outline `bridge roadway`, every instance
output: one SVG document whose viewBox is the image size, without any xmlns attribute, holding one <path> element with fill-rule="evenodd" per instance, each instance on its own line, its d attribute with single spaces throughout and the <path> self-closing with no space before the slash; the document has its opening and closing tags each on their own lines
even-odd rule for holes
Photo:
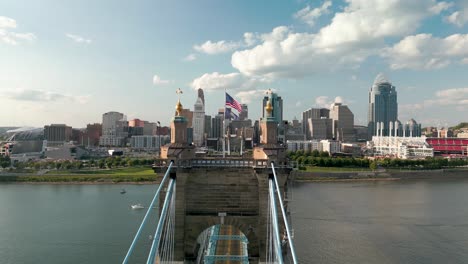
<svg viewBox="0 0 468 264">
<path fill-rule="evenodd" d="M 248 263 L 247 239 L 241 231 L 232 226 L 228 225 L 217 225 L 212 227 L 209 237 L 210 244 L 206 250 L 204 259 L 204 263 L 215 264 L 239 264 Z"/>
</svg>

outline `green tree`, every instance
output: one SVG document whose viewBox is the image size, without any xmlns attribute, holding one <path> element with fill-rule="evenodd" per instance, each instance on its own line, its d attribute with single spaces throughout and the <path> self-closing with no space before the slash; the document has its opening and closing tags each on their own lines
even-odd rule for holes
<svg viewBox="0 0 468 264">
<path fill-rule="evenodd" d="M 374 160 L 370 162 L 369 167 L 371 170 L 376 170 L 377 168 L 377 162 L 378 161 Z"/>
</svg>

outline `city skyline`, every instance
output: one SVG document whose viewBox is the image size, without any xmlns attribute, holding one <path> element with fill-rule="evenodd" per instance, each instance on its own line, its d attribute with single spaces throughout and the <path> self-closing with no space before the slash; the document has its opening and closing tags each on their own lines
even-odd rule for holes
<svg viewBox="0 0 468 264">
<path fill-rule="evenodd" d="M 238 1 L 167 2 L 143 1 L 132 3 L 120 1 L 82 1 L 78 3 L 64 3 L 50 0 L 37 3 L 22 1 L 5 1 L 0 3 L 0 99 L 0 126 L 40 126 L 60 122 L 76 128 L 99 122 L 103 113 L 114 111 L 125 113 L 129 119 L 137 118 L 169 124 L 177 97 L 174 92 L 177 87 L 184 89 L 183 106 L 192 108 L 199 87 L 205 91 L 205 114 L 215 115 L 224 102 L 224 89 L 250 108 L 249 115 L 254 120 L 261 116 L 261 102 L 265 90 L 270 88 L 284 99 L 283 117 L 289 121 L 311 107 L 329 107 L 335 101 L 344 102 L 354 114 L 356 124 L 367 125 L 368 93 L 377 74 L 383 72 L 398 91 L 399 121 L 404 122 L 412 117 L 424 126 L 451 125 L 464 121 L 463 111 L 468 111 L 468 76 L 464 73 L 468 68 L 468 4 L 463 0 L 443 1 L 424 0 L 387 2 L 354 0 L 340 1 L 294 1 L 281 3 Z"/>
</svg>

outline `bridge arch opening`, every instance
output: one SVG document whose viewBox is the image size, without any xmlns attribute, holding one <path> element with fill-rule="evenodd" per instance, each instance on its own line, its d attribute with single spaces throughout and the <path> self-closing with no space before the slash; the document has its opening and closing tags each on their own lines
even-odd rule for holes
<svg viewBox="0 0 468 264">
<path fill-rule="evenodd" d="M 248 263 L 249 258 L 248 249 L 249 240 L 245 234 L 238 228 L 232 225 L 222 224 L 216 224 L 207 228 L 200 233 L 196 240 L 196 263 L 214 263 L 217 261 L 236 261 L 233 263 Z"/>
</svg>

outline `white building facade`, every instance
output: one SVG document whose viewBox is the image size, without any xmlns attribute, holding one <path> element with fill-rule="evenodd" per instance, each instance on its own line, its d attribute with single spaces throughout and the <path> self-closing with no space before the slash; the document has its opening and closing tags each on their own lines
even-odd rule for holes
<svg viewBox="0 0 468 264">
<path fill-rule="evenodd" d="M 426 141 L 426 137 L 399 137 L 377 136 L 373 136 L 372 141 L 368 141 L 367 144 L 368 149 L 372 150 L 374 157 L 384 157 L 406 159 L 423 159 L 427 157 L 434 157 L 434 149 L 428 145 Z"/>
<path fill-rule="evenodd" d="M 201 97 L 198 97 L 196 102 L 194 106 L 193 119 L 193 141 L 195 145 L 200 147 L 204 145 L 205 120 L 205 109 L 203 101 Z"/>
</svg>

